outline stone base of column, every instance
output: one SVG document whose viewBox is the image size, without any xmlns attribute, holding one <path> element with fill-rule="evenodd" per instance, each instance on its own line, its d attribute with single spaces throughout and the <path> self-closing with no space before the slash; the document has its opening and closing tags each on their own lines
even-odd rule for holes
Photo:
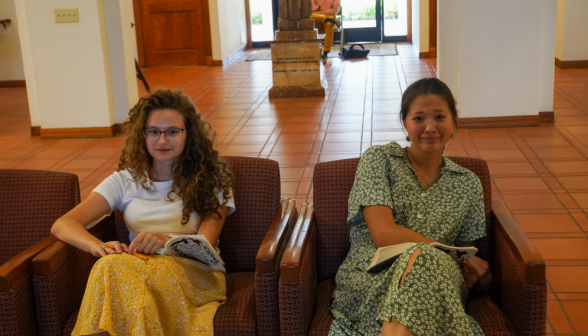
<svg viewBox="0 0 588 336">
<path fill-rule="evenodd" d="M 279 31 L 276 35 L 276 40 L 270 42 L 272 55 L 273 85 L 269 92 L 269 98 L 275 98 L 312 97 L 325 96 L 325 88 L 321 82 L 320 75 L 320 43 L 322 40 L 318 38 L 316 30 L 306 30 L 304 31 Z"/>
</svg>

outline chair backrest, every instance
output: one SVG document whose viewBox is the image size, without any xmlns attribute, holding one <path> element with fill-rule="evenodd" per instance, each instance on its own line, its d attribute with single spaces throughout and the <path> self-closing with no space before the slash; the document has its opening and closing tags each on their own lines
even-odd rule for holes
<svg viewBox="0 0 588 336">
<path fill-rule="evenodd" d="M 354 180 L 359 158 L 354 158 L 320 163 L 315 166 L 313 180 L 313 197 L 317 238 L 316 244 L 318 280 L 334 277 L 340 265 L 346 257 L 350 247 L 349 236 L 349 228 L 346 223 L 348 211 L 348 199 Z M 462 157 L 448 157 L 454 162 L 472 171 L 480 178 L 484 192 L 484 196 L 487 225 L 487 229 L 490 224 L 491 198 L 490 176 L 486 162 L 482 159 Z M 487 246 L 481 246 L 483 257 L 487 257 Z"/>
<path fill-rule="evenodd" d="M 227 156 L 222 158 L 227 164 L 234 178 L 232 187 L 236 210 L 233 214 L 227 217 L 220 238 L 220 245 L 221 255 L 228 273 L 234 272 L 255 270 L 255 258 L 262 241 L 274 218 L 280 205 L 281 190 L 279 165 L 276 161 L 258 158 Z M 127 242 L 129 234 L 124 223 L 123 214 L 118 211 L 115 215 L 116 236 L 120 241 Z"/>
<path fill-rule="evenodd" d="M 0 264 L 4 264 L 9 259 L 49 235 L 52 224 L 60 217 L 80 203 L 80 195 L 78 178 L 75 174 L 50 171 L 10 169 L 0 169 L 0 233 L 0 243 L 2 247 L 0 251 Z"/>
</svg>

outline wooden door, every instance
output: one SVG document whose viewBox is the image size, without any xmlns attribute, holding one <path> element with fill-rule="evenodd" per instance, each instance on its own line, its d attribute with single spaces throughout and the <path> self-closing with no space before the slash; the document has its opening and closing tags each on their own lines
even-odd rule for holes
<svg viewBox="0 0 588 336">
<path fill-rule="evenodd" d="M 210 33 L 208 14 L 208 0 L 139 0 L 140 6 L 141 37 L 139 45 L 143 50 L 145 67 L 174 66 L 185 66 L 206 65 L 206 56 L 212 54 L 210 48 Z"/>
</svg>

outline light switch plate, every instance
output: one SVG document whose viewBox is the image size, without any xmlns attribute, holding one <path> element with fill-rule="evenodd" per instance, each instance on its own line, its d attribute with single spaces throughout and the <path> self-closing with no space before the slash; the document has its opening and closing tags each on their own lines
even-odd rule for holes
<svg viewBox="0 0 588 336">
<path fill-rule="evenodd" d="M 78 11 L 77 7 L 76 9 L 56 9 L 54 10 L 55 18 L 55 23 L 60 23 L 79 22 Z"/>
</svg>

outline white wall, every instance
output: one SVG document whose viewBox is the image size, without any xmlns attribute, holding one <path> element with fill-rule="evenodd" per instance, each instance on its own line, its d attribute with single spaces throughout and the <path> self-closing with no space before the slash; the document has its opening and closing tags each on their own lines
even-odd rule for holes
<svg viewBox="0 0 588 336">
<path fill-rule="evenodd" d="M 412 30 L 412 43 L 414 51 L 417 55 L 421 52 L 429 52 L 429 0 L 411 0 Z"/>
<path fill-rule="evenodd" d="M 588 0 L 558 0 L 557 13 L 557 48 L 556 57 L 563 61 L 588 60 Z"/>
<path fill-rule="evenodd" d="M 245 47 L 246 43 L 241 43 L 241 32 L 246 31 L 245 10 L 245 5 L 243 0 L 209 0 L 209 9 L 211 29 L 212 49 L 212 54 L 213 60 L 222 60 L 241 48 Z"/>
<path fill-rule="evenodd" d="M 0 0 L 0 19 L 11 19 L 12 23 L 7 25 L 5 29 L 0 25 L 0 81 L 17 80 L 24 80 L 25 78 L 24 70 L 19 38 L 18 25 L 16 12 L 14 4 L 14 0 Z"/>
<path fill-rule="evenodd" d="M 553 110 L 553 73 L 555 50 L 556 12 L 556 0 L 496 0 L 483 2 L 466 0 L 444 0 L 439 2 L 438 49 L 438 76 L 448 84 L 459 103 L 461 117 L 476 117 L 530 115 Z"/>
<path fill-rule="evenodd" d="M 109 59 L 110 65 L 110 75 L 112 86 L 112 96 L 114 107 L 115 123 L 122 123 L 128 116 L 128 112 L 131 107 L 135 105 L 138 99 L 138 88 L 137 86 L 134 59 L 136 52 L 136 39 L 134 30 L 131 26 L 131 22 L 134 22 L 133 5 L 131 0 L 104 0 L 104 7 Z"/>
<path fill-rule="evenodd" d="M 115 113 L 115 105 L 121 107 L 125 105 L 119 101 L 115 102 L 115 96 L 131 91 L 119 83 L 127 80 L 126 72 L 130 70 L 121 68 L 124 51 L 121 45 L 120 30 L 115 29 L 116 11 L 120 10 L 117 0 L 80 1 L 72 0 L 14 0 L 19 20 L 20 39 L 22 49 L 32 126 L 40 126 L 44 129 L 60 128 L 109 127 L 116 122 Z M 54 9 L 78 8 L 80 22 L 70 23 L 54 23 Z M 125 111 L 127 107 L 136 101 L 126 102 Z M 109 34 L 112 41 L 107 40 Z M 113 51 L 108 47 L 112 45 Z M 137 85 L 135 80 L 132 85 Z M 115 88 L 117 93 L 112 93 Z M 120 25 L 120 13 L 118 20 Z"/>
</svg>

